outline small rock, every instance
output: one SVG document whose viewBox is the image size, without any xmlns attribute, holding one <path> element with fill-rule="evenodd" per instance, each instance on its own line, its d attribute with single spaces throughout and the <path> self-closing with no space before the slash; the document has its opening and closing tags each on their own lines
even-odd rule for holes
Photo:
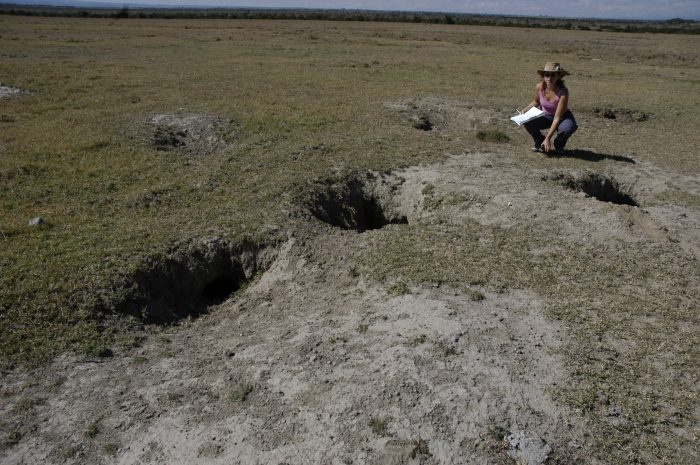
<svg viewBox="0 0 700 465">
<path fill-rule="evenodd" d="M 45 222 L 41 217 L 37 217 L 29 220 L 28 225 L 34 227 L 36 227 L 45 224 Z"/>
<path fill-rule="evenodd" d="M 506 439 L 509 445 L 508 454 L 511 458 L 515 460 L 518 465 L 541 465 L 545 463 L 552 452 L 552 448 L 541 438 L 533 437 L 528 437 L 526 433 L 521 431 L 510 433 Z"/>
<path fill-rule="evenodd" d="M 225 350 L 225 356 L 228 357 L 233 357 L 235 356 L 235 352 L 234 350 L 229 348 Z"/>
</svg>

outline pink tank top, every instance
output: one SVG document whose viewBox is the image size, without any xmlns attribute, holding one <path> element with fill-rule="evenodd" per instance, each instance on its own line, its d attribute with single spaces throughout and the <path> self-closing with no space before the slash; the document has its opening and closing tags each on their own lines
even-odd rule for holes
<svg viewBox="0 0 700 465">
<path fill-rule="evenodd" d="M 556 111 L 561 95 L 564 89 L 562 87 L 557 93 L 553 101 L 547 101 L 544 95 L 543 90 L 539 90 L 539 96 L 541 109 L 546 113 L 550 115 L 555 115 Z"/>
</svg>

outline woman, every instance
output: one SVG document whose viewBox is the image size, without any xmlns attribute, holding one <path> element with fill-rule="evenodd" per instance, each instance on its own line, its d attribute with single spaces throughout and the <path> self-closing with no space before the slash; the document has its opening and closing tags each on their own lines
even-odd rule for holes
<svg viewBox="0 0 700 465">
<path fill-rule="evenodd" d="M 533 138 L 534 142 L 533 151 L 548 153 L 553 151 L 558 153 L 563 150 L 569 137 L 576 131 L 577 125 L 573 115 L 568 108 L 569 92 L 562 79 L 568 72 L 561 68 L 559 63 L 547 62 L 543 68 L 537 71 L 541 78 L 535 89 L 535 94 L 533 99 L 523 112 L 527 112 L 531 107 L 538 107 L 546 113 L 542 116 L 524 123 L 525 128 Z M 542 135 L 541 131 L 547 129 L 546 137 Z"/>
</svg>

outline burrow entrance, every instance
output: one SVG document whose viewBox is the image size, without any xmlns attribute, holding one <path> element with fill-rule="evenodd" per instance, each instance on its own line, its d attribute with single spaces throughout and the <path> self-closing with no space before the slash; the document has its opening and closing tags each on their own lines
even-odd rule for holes
<svg viewBox="0 0 700 465">
<path fill-rule="evenodd" d="M 609 120 L 618 120 L 624 122 L 643 122 L 655 118 L 654 114 L 644 112 L 640 111 L 621 108 L 596 108 L 593 110 L 596 115 Z"/>
<path fill-rule="evenodd" d="M 582 192 L 591 197 L 595 198 L 600 201 L 623 205 L 640 206 L 633 195 L 622 188 L 614 178 L 605 176 L 598 174 L 593 173 L 577 177 L 569 175 L 560 175 L 556 177 L 556 180 L 566 187 L 570 189 Z"/>
<path fill-rule="evenodd" d="M 210 307 L 221 303 L 246 284 L 252 276 L 268 268 L 270 260 L 265 258 L 271 253 L 260 247 L 234 246 L 223 240 L 207 240 L 199 243 L 185 245 L 162 260 L 152 260 L 127 281 L 127 298 L 116 308 L 119 312 L 134 315 L 147 324 L 169 324 L 187 317 L 196 317 L 207 312 Z"/>
<path fill-rule="evenodd" d="M 398 213 L 391 205 L 391 186 L 381 186 L 377 179 L 371 176 L 366 178 L 360 177 L 351 177 L 347 179 L 330 182 L 322 189 L 312 194 L 309 209 L 313 216 L 324 222 L 342 229 L 361 232 L 378 229 L 390 224 L 408 224 L 407 217 Z"/>
<path fill-rule="evenodd" d="M 410 119 L 413 127 L 420 130 L 425 131 L 431 131 L 434 127 L 433 123 L 428 115 L 412 115 Z"/>
</svg>

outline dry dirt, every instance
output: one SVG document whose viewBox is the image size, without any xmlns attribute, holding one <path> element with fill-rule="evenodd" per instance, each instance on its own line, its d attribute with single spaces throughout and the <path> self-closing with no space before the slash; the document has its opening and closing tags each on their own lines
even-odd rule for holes
<svg viewBox="0 0 700 465">
<path fill-rule="evenodd" d="M 596 463 L 585 419 L 553 399 L 550 391 L 569 377 L 558 351 L 568 330 L 544 316 L 545 298 L 527 290 L 478 290 L 479 297 L 445 286 L 391 288 L 372 282 L 350 266 L 376 231 L 359 232 L 324 224 L 309 215 L 280 248 L 271 267 L 248 287 L 201 317 L 147 338 L 141 347 L 103 359 L 64 357 L 36 371 L 10 373 L 3 382 L 0 413 L 10 434 L 0 459 L 3 464 L 60 463 L 175 464 L 328 463 L 346 464 L 403 463 L 540 463 L 543 457 L 558 463 Z M 700 258 L 700 215 L 686 207 L 635 207 L 602 202 L 562 185 L 559 178 L 578 179 L 591 173 L 525 170 L 521 160 L 531 154 L 495 153 L 452 154 L 444 163 L 371 176 L 376 194 L 388 210 L 412 223 L 429 219 L 437 210 L 426 207 L 428 184 L 432 195 L 465 195 L 471 202 L 444 206 L 455 223 L 467 217 L 489 225 L 555 224 L 559 236 L 574 243 L 589 242 L 615 244 L 649 240 L 667 242 L 672 234 L 682 251 Z M 646 163 L 618 163 L 614 168 L 617 187 L 626 189 L 640 204 L 672 185 L 700 195 L 697 178 L 663 172 Z M 511 431 L 540 448 L 539 452 L 512 449 L 502 437 Z"/>
</svg>

